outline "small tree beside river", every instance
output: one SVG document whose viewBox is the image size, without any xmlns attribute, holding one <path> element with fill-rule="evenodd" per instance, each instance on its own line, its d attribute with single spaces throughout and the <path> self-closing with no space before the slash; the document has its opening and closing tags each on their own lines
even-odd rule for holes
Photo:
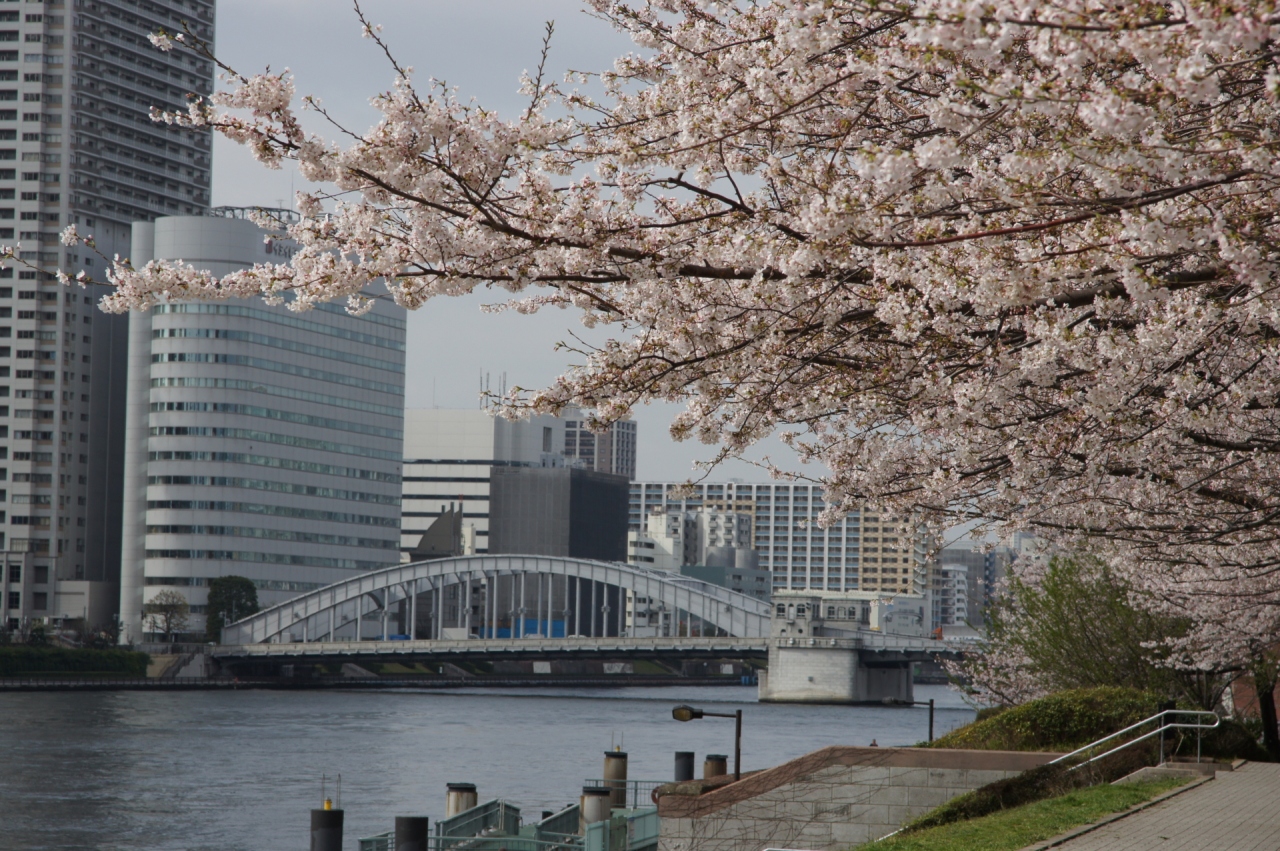
<svg viewBox="0 0 1280 851">
<path fill-rule="evenodd" d="M 210 641 L 220 641 L 222 628 L 227 624 L 259 612 L 259 606 L 255 587 L 251 579 L 241 576 L 223 576 L 211 581 L 209 588 L 206 630 L 206 638 Z"/>
<path fill-rule="evenodd" d="M 184 596 L 174 590 L 164 590 L 143 605 L 143 609 L 150 631 L 162 634 L 164 641 L 171 642 L 175 635 L 185 632 L 189 622 L 190 606 Z"/>
</svg>

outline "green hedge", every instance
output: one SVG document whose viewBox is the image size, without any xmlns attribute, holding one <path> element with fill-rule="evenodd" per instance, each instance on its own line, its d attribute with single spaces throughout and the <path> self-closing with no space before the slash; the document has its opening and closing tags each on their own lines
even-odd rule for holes
<svg viewBox="0 0 1280 851">
<path fill-rule="evenodd" d="M 1062 752 L 1076 749 L 1154 714 L 1160 701 L 1158 696 L 1133 689 L 1105 687 L 1065 691 L 1009 709 L 951 732 L 936 740 L 931 746 L 937 748 Z"/>
<path fill-rule="evenodd" d="M 1153 715 L 1161 701 L 1158 696 L 1132 689 L 1102 687 L 1065 691 L 1019 706 L 991 712 L 982 711 L 975 722 L 955 730 L 936 740 L 930 747 L 961 749 L 1065 752 L 1073 750 Z M 1242 758 L 1257 761 L 1268 761 L 1269 757 L 1257 741 L 1258 733 L 1231 719 L 1221 719 L 1219 728 L 1203 733 L 1200 752 L 1204 757 L 1222 759 Z M 1185 729 L 1166 738 L 1166 752 L 1195 757 L 1197 747 L 1196 732 Z"/>
<path fill-rule="evenodd" d="M 145 676 L 150 656 L 145 653 L 115 649 L 102 650 L 49 647 L 0 646 L 0 676 L 19 676 L 35 673 L 107 673 L 134 676 Z"/>
</svg>

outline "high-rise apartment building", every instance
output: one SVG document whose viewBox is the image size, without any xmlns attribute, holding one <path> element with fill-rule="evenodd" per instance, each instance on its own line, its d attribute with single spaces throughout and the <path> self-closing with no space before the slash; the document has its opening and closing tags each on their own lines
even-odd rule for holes
<svg viewBox="0 0 1280 851">
<path fill-rule="evenodd" d="M 967 595 L 965 612 L 957 612 L 956 623 L 964 622 L 978 628 L 985 623 L 985 610 L 995 599 L 1000 581 L 1008 572 L 1009 567 L 1020 552 L 1008 546 L 999 546 L 989 549 L 962 544 L 958 544 L 942 549 L 938 556 L 940 568 L 939 581 L 946 581 L 941 573 L 949 568 L 963 568 L 966 572 L 965 580 Z M 935 626 L 946 624 L 944 614 L 939 608 L 943 594 L 935 594 L 934 607 Z M 1028 536 L 1020 535 L 1018 541 L 1023 544 L 1030 540 Z"/>
<path fill-rule="evenodd" d="M 694 485 L 689 496 L 682 495 L 683 483 L 633 482 L 631 489 L 629 528 L 637 533 L 645 528 L 646 518 L 653 514 L 695 512 L 705 508 L 750 515 L 754 522 L 754 547 L 759 555 L 759 567 L 772 571 L 773 591 L 865 592 L 872 594 L 926 594 L 931 587 L 935 561 L 931 556 L 932 542 L 915 523 L 867 508 L 849 514 L 826 529 L 817 523 L 825 506 L 821 487 L 797 484 L 754 484 L 732 483 Z"/>
<path fill-rule="evenodd" d="M 253 299 L 222 302 L 169 303 L 130 316 L 121 617 L 127 635 L 145 634 L 142 604 L 164 590 L 181 592 L 192 606 L 191 633 L 202 633 L 209 580 L 229 574 L 253 579 L 263 606 L 365 572 L 399 563 L 406 319 L 401 309 L 381 298 L 365 316 L 352 316 L 339 304 L 322 304 L 301 313 Z M 183 258 L 219 275 L 289 252 L 289 243 L 266 241 L 262 229 L 224 208 L 221 216 L 166 217 L 134 225 L 132 254 L 136 261 Z"/>
<path fill-rule="evenodd" d="M 103 256 L 129 255 L 131 222 L 162 216 L 203 212 L 209 202 L 211 134 L 151 122 L 150 108 L 185 110 L 187 93 L 212 91 L 213 64 L 184 51 L 159 52 L 146 39 L 160 27 L 177 32 L 185 21 L 202 39 L 213 40 L 213 0 L 29 0 L 0 2 L 0 242 L 18 245 L 18 262 L 0 271 L 0 397 L 0 469 L 0 498 L 5 501 L 0 547 L 31 554 L 31 582 L 24 576 L 4 598 L 4 624 L 12 628 L 31 618 L 83 617 L 90 622 L 109 615 L 118 596 L 124 387 L 128 318 L 106 315 L 95 307 L 104 289 L 63 288 L 54 278 L 58 268 L 103 277 L 102 260 L 86 248 L 60 246 L 59 232 L 70 223 L 93 235 Z"/>
<path fill-rule="evenodd" d="M 570 466 L 577 466 L 590 470 L 624 476 L 629 480 L 634 480 L 636 472 L 637 446 L 637 424 L 629 419 L 613 423 L 604 431 L 598 434 L 590 430 L 581 412 L 572 409 L 564 413 L 564 454 Z"/>
<path fill-rule="evenodd" d="M 720 510 L 715 507 L 705 506 L 694 512 L 665 511 L 649 514 L 642 530 L 629 530 L 627 559 L 630 563 L 662 570 L 678 571 L 681 567 L 699 565 L 718 565 L 752 567 L 756 564 L 752 530 L 753 522 L 751 513 Z"/>
</svg>

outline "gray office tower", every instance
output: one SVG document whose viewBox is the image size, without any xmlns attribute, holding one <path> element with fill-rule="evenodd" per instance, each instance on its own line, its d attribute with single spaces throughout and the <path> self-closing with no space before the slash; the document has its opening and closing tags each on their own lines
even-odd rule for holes
<svg viewBox="0 0 1280 851">
<path fill-rule="evenodd" d="M 384 298 L 362 317 L 350 316 L 340 304 L 323 304 L 302 313 L 250 299 L 211 303 L 174 303 L 130 315 L 121 616 L 125 638 L 146 639 L 154 630 L 143 617 L 144 602 L 169 589 L 185 596 L 192 610 L 188 633 L 202 634 L 209 581 L 219 576 L 238 575 L 252 579 L 264 607 L 352 575 L 398 563 L 403 444 L 405 313 Z M 223 208 L 220 216 L 168 217 L 133 226 L 134 261 L 182 258 L 217 275 L 291 253 L 290 244 L 265 240 L 263 231 L 242 217 L 245 211 Z"/>
<path fill-rule="evenodd" d="M 18 630 L 38 619 L 84 618 L 93 627 L 109 623 L 118 599 L 124 384 L 127 317 L 105 315 L 95 307 L 103 288 L 62 288 L 54 277 L 58 268 L 103 277 L 103 261 L 83 247 L 61 247 L 58 234 L 69 223 L 94 236 L 103 255 L 128 254 L 131 222 L 206 210 L 209 202 L 211 136 L 155 123 L 147 117 L 150 107 L 185 109 L 187 93 L 212 91 L 213 64 L 184 52 L 161 53 L 148 43 L 147 34 L 161 27 L 177 31 L 184 19 L 202 37 L 212 40 L 214 8 L 212 0 L 25 0 L 0 3 L 0 243 L 19 246 L 18 261 L 0 271 L 0 397 L 0 444 L 0 549 L 16 554 L 0 579 L 3 626 Z"/>
</svg>

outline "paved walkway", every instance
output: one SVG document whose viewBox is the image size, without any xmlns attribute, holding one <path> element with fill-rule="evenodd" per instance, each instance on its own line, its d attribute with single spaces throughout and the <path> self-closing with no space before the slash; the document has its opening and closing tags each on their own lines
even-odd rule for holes
<svg viewBox="0 0 1280 851">
<path fill-rule="evenodd" d="M 1163 802 L 1056 846 L 1055 851 L 1217 851 L 1275 851 L 1280 848 L 1280 764 L 1248 763 L 1235 771 L 1218 773 L 1216 779 Z"/>
</svg>

